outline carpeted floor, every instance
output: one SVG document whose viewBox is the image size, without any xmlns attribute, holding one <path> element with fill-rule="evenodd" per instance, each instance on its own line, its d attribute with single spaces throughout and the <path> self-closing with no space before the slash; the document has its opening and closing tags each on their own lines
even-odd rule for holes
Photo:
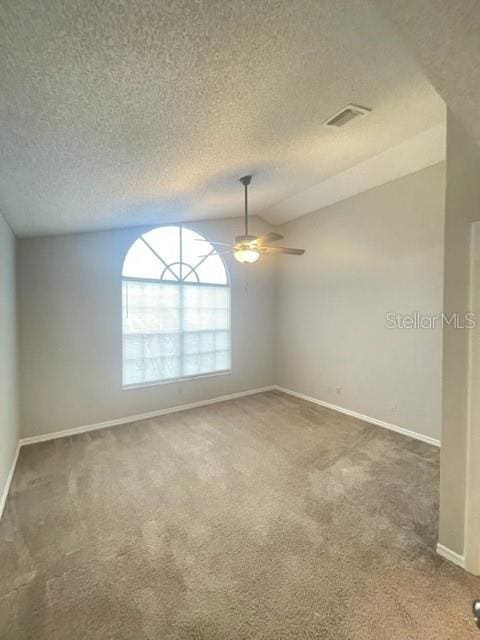
<svg viewBox="0 0 480 640">
<path fill-rule="evenodd" d="M 436 448 L 276 392 L 269 392 L 224 403 L 23 448 L 0 529 L 0 638 L 11 640 L 245 640 L 249 639 L 406 640 L 480 638 L 470 618 L 471 600 L 480 594 L 480 581 L 435 555 L 439 462 Z"/>
</svg>

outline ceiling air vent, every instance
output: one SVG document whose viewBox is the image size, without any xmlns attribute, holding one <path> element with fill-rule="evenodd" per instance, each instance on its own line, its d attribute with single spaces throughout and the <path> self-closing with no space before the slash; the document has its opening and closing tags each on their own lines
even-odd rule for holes
<svg viewBox="0 0 480 640">
<path fill-rule="evenodd" d="M 328 120 L 325 124 L 328 126 L 342 127 L 352 120 L 359 116 L 367 115 L 372 109 L 352 104 L 350 104 L 338 113 Z"/>
</svg>

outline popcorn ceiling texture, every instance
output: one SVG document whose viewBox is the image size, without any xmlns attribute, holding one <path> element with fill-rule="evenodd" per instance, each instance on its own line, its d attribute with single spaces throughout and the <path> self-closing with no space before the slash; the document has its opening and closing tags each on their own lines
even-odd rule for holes
<svg viewBox="0 0 480 640">
<path fill-rule="evenodd" d="M 436 124 L 444 118 L 443 104 L 387 23 L 365 0 L 240 1 L 236 0 L 182 1 L 132 0 L 17 0 L 1 4 L 0 22 L 0 207 L 18 235 L 47 234 L 165 222 L 175 220 L 234 216 L 241 212 L 242 201 L 237 178 L 249 170 L 256 174 L 251 203 L 256 212 L 325 179 Z M 322 123 L 351 100 L 374 109 L 372 114 L 340 130 L 324 129 Z"/>
</svg>

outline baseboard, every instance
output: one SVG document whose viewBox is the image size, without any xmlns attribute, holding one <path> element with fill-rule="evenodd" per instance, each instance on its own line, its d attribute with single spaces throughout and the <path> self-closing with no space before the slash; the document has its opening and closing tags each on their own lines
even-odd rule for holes
<svg viewBox="0 0 480 640">
<path fill-rule="evenodd" d="M 6 481 L 0 500 L 0 519 L 3 513 L 7 498 L 13 478 L 19 453 L 20 447 L 20 443 L 18 443 L 16 449 L 12 463 L 9 472 L 7 476 Z"/>
<path fill-rule="evenodd" d="M 20 446 L 25 446 L 37 443 L 75 435 L 91 431 L 102 429 L 169 414 L 230 400 L 242 397 L 256 394 L 277 389 L 274 385 L 244 391 L 186 404 L 171 407 L 141 414 L 133 415 L 97 423 L 45 434 L 37 436 L 28 437 L 20 439 Z"/>
<path fill-rule="evenodd" d="M 427 443 L 437 447 L 441 446 L 440 440 L 434 438 L 375 418 L 370 417 L 348 409 L 335 405 L 301 393 L 276 385 L 276 390 L 321 406 L 356 418 L 361 420 L 413 438 Z"/>
<path fill-rule="evenodd" d="M 438 542 L 436 549 L 437 553 L 444 558 L 448 560 L 461 568 L 465 569 L 465 558 L 459 554 L 439 543 Z"/>
</svg>

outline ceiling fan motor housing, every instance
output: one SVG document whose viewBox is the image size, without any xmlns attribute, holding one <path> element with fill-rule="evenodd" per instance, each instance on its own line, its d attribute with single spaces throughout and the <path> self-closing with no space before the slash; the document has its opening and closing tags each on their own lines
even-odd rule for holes
<svg viewBox="0 0 480 640">
<path fill-rule="evenodd" d="M 239 235 L 235 237 L 235 244 L 238 245 L 249 245 L 257 240 L 257 236 L 247 235 Z"/>
</svg>

